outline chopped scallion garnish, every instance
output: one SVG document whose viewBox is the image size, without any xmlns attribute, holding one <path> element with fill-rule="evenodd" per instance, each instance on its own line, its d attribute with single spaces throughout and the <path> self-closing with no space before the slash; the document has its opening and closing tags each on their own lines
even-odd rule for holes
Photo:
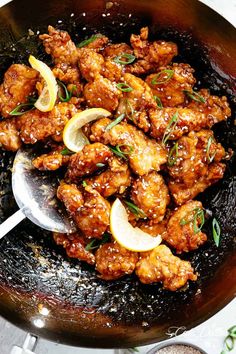
<svg viewBox="0 0 236 354">
<path fill-rule="evenodd" d="M 192 99 L 197 102 L 203 103 L 207 103 L 206 102 L 205 98 L 200 95 L 196 92 L 195 91 L 183 90 L 183 91 L 186 95 Z"/>
<path fill-rule="evenodd" d="M 67 148 L 63 148 L 65 149 L 61 150 L 60 154 L 61 152 L 61 155 L 71 155 L 75 153 L 75 152 L 72 151 Z"/>
<path fill-rule="evenodd" d="M 211 163 L 213 161 L 216 154 L 216 151 L 213 151 L 215 152 L 211 155 L 210 156 L 210 151 L 212 143 L 216 142 L 215 141 L 213 136 L 210 136 L 208 140 L 207 145 L 206 152 L 208 161 Z"/>
<path fill-rule="evenodd" d="M 128 201 L 124 201 L 128 208 L 132 213 L 138 217 L 143 218 L 147 217 L 146 216 L 146 214 L 139 208 L 134 204 L 133 203 Z"/>
<path fill-rule="evenodd" d="M 75 84 L 74 86 L 73 86 L 71 91 L 68 91 L 68 90 L 65 84 L 59 80 L 57 80 L 58 84 L 63 91 L 63 95 L 62 96 L 60 92 L 58 92 L 58 96 L 61 101 L 63 102 L 67 102 L 71 99 L 73 92 L 76 88 Z"/>
<path fill-rule="evenodd" d="M 159 108 L 163 108 L 163 105 L 161 99 L 157 96 L 155 94 L 154 98 L 157 104 L 158 109 Z"/>
<path fill-rule="evenodd" d="M 97 163 L 96 166 L 100 168 L 105 167 L 105 164 L 103 163 Z"/>
<path fill-rule="evenodd" d="M 122 158 L 127 160 L 127 157 L 124 155 L 128 155 L 132 153 L 134 149 L 133 148 L 132 146 L 124 144 L 119 144 L 121 145 L 117 145 L 114 147 L 110 147 L 110 149 L 113 153 Z M 130 149 L 128 150 L 130 151 L 125 151 L 121 150 L 122 147 Z"/>
<path fill-rule="evenodd" d="M 131 120 L 133 120 L 133 116 L 135 111 L 134 110 L 133 106 L 132 105 L 128 99 L 126 99 L 125 104 L 126 104 L 125 109 L 125 113 L 127 117 Z"/>
<path fill-rule="evenodd" d="M 178 112 L 176 112 L 172 117 L 169 123 L 168 124 L 167 128 L 166 128 L 162 139 L 162 143 L 165 144 L 166 144 L 166 143 L 169 139 L 175 128 L 178 120 Z"/>
<path fill-rule="evenodd" d="M 218 222 L 215 218 L 213 218 L 212 223 L 212 228 L 213 238 L 216 245 L 218 247 L 220 242 L 221 230 L 220 226 Z"/>
<path fill-rule="evenodd" d="M 127 53 L 123 53 L 120 55 L 116 56 L 113 60 L 114 62 L 118 64 L 125 65 L 133 63 L 136 58 L 134 55 Z"/>
<path fill-rule="evenodd" d="M 178 142 L 176 142 L 173 147 L 172 147 L 168 156 L 168 164 L 169 166 L 173 166 L 176 162 L 178 157 Z"/>
<path fill-rule="evenodd" d="M 174 73 L 174 71 L 172 70 L 166 69 L 159 72 L 159 73 L 155 75 L 151 81 L 151 84 L 154 85 L 162 84 L 167 82 L 173 77 Z"/>
<path fill-rule="evenodd" d="M 100 38 L 103 36 L 100 34 L 96 34 L 94 35 L 93 35 L 89 38 L 85 40 L 84 40 L 78 44 L 77 45 L 78 48 L 81 48 L 88 45 L 94 41 L 98 38 Z"/>
<path fill-rule="evenodd" d="M 234 349 L 236 334 L 236 325 L 234 325 L 234 326 L 228 329 L 228 334 L 224 340 L 224 348 L 221 352 L 221 354 L 225 354 L 233 350 Z"/>
<path fill-rule="evenodd" d="M 94 249 L 97 249 L 99 246 L 108 242 L 110 238 L 110 235 L 106 233 L 104 234 L 102 239 L 94 239 L 89 243 L 86 245 L 85 250 L 90 251 Z"/>
<path fill-rule="evenodd" d="M 116 84 L 116 86 L 120 91 L 125 92 L 131 92 L 133 89 L 126 83 L 120 83 Z"/>
<path fill-rule="evenodd" d="M 204 212 L 203 210 L 199 208 L 196 208 L 192 211 L 194 212 L 193 217 L 187 219 L 183 218 L 180 221 L 180 225 L 183 226 L 192 222 L 193 222 L 193 229 L 195 234 L 201 231 L 202 228 L 205 222 Z M 198 223 L 200 219 L 200 224 L 198 227 Z"/>
<path fill-rule="evenodd" d="M 107 131 L 111 129 L 118 124 L 124 119 L 125 115 L 124 113 L 120 115 L 116 118 L 116 119 L 109 124 L 107 126 L 105 129 L 105 131 Z"/>
<path fill-rule="evenodd" d="M 9 113 L 12 116 L 19 116 L 24 114 L 25 113 L 30 111 L 35 108 L 34 105 L 35 102 L 31 102 L 33 103 L 24 103 L 17 106 Z M 28 108 L 28 109 L 25 108 L 29 107 Z"/>
<path fill-rule="evenodd" d="M 89 186 L 88 185 L 86 181 L 84 179 L 82 182 L 82 186 L 85 187 Z"/>
</svg>

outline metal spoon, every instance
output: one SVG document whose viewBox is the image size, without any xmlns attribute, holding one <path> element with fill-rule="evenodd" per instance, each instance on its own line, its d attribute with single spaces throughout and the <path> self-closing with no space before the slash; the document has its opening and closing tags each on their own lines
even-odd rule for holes
<svg viewBox="0 0 236 354">
<path fill-rule="evenodd" d="M 37 155 L 35 148 L 30 148 L 28 149 L 20 149 L 17 153 L 14 160 L 12 175 L 12 188 L 15 199 L 20 209 L 0 225 L 0 239 L 5 235 L 25 218 L 27 218 L 37 225 L 47 230 L 62 233 L 70 233 L 75 231 L 75 227 L 72 220 L 69 219 L 65 210 L 61 208 L 56 197 L 56 189 L 59 183 L 58 176 L 52 173 L 43 173 L 34 168 L 32 161 Z"/>
</svg>

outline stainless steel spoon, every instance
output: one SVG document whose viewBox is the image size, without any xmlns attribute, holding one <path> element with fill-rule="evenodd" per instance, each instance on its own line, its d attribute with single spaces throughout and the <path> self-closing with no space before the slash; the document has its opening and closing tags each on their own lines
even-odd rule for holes
<svg viewBox="0 0 236 354">
<path fill-rule="evenodd" d="M 67 213 L 61 206 L 56 197 L 56 189 L 59 183 L 58 176 L 52 173 L 43 173 L 34 168 L 32 161 L 36 156 L 35 148 L 31 148 L 27 149 L 20 149 L 15 156 L 12 173 L 12 188 L 15 199 L 20 209 L 0 225 L 0 239 L 5 235 L 25 218 L 27 218 L 37 225 L 47 230 L 63 233 L 70 233 L 75 231 L 75 227 L 72 220 L 69 219 Z"/>
</svg>

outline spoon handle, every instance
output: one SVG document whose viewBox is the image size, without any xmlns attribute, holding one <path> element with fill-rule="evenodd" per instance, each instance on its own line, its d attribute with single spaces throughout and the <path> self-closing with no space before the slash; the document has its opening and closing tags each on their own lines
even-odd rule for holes
<svg viewBox="0 0 236 354">
<path fill-rule="evenodd" d="M 17 225 L 26 217 L 22 209 L 20 209 L 16 212 L 2 223 L 0 226 L 0 239 L 3 237 L 11 230 Z"/>
</svg>

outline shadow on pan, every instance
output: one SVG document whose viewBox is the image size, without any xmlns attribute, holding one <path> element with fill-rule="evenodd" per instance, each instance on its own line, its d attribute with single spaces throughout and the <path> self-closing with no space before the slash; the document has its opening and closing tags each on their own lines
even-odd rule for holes
<svg viewBox="0 0 236 354">
<path fill-rule="evenodd" d="M 73 345 L 92 347 L 130 347 L 147 344 L 164 339 L 177 328 L 188 329 L 205 320 L 222 308 L 232 299 L 236 291 L 236 262 L 235 243 L 236 221 L 236 182 L 235 157 L 228 162 L 227 171 L 223 180 L 199 197 L 206 208 L 210 210 L 220 223 L 222 231 L 221 246 L 217 248 L 211 238 L 210 222 L 206 223 L 205 230 L 209 236 L 207 244 L 199 250 L 186 256 L 200 275 L 198 280 L 183 291 L 172 293 L 164 290 L 158 285 L 141 285 L 134 275 L 112 282 L 106 282 L 97 278 L 94 270 L 85 264 L 67 258 L 64 252 L 53 243 L 50 233 L 40 229 L 28 221 L 24 221 L 0 242 L 0 314 L 20 327 L 45 338 Z M 35 33 L 45 31 L 49 24 L 68 30 L 76 42 L 96 32 L 101 32 L 109 36 L 115 42 L 128 41 L 130 33 L 137 33 L 142 25 L 150 26 L 151 37 L 172 40 L 178 44 L 180 53 L 176 60 L 190 63 L 196 70 L 199 87 L 207 87 L 217 95 L 227 95 L 231 103 L 231 109 L 235 112 L 235 72 L 236 51 L 235 40 L 236 30 L 221 17 L 200 2 L 192 0 L 151 0 L 106 2 L 99 0 L 66 1 L 60 2 L 52 0 L 46 2 L 25 0 L 17 0 L 0 10 L 0 41 L 1 77 L 9 65 L 14 62 L 27 62 L 28 54 L 33 53 L 50 64 L 50 58 L 43 53 L 41 45 L 35 36 L 27 37 L 28 29 L 32 29 Z M 0 152 L 1 169 L 0 174 L 0 216 L 1 222 L 16 209 L 12 194 L 10 183 L 11 167 L 14 156 L 10 153 Z M 215 127 L 215 134 L 225 147 L 236 150 L 236 128 L 233 115 L 232 119 Z"/>
</svg>

